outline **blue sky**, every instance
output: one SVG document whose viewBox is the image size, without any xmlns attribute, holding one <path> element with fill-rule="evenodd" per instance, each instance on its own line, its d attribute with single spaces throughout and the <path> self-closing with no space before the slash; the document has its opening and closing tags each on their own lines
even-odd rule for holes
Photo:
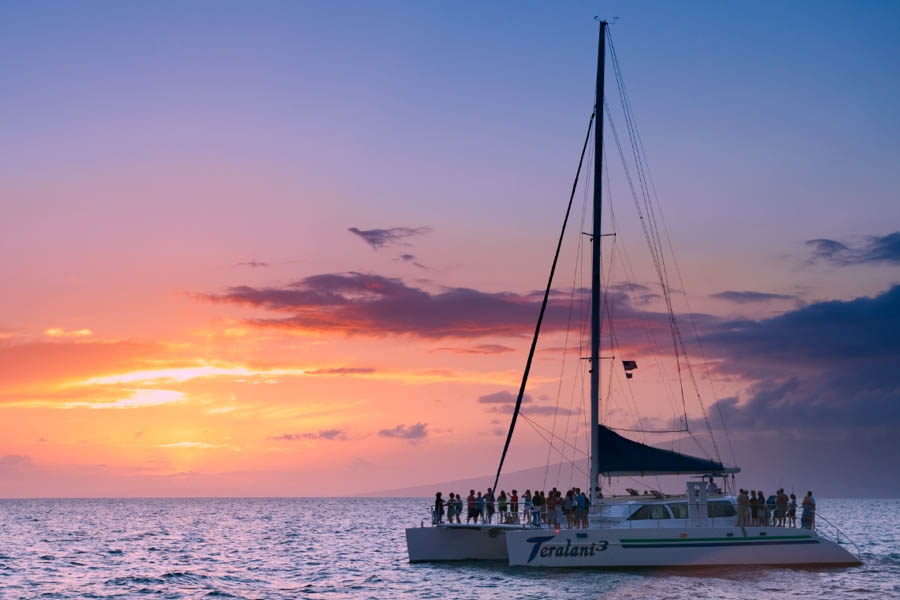
<svg viewBox="0 0 900 600">
<path fill-rule="evenodd" d="M 572 2 L 560 3 L 390 2 L 4 3 L 0 4 L 0 130 L 0 204 L 2 208 L 0 342 L 14 384 L 0 385 L 0 411 L 11 411 L 0 454 L 21 457 L 3 464 L 35 464 L 47 483 L 51 470 L 114 462 L 127 474 L 153 461 L 165 473 L 194 469 L 205 476 L 240 461 L 227 453 L 240 446 L 249 471 L 270 463 L 318 478 L 291 440 L 354 465 L 363 457 L 385 488 L 422 482 L 435 458 L 461 438 L 474 459 L 499 449 L 489 419 L 464 419 L 483 397 L 506 392 L 520 373 L 535 288 L 543 285 L 593 101 L 598 15 L 617 18 L 612 34 L 693 309 L 704 314 L 701 329 L 723 378 L 723 404 L 750 433 L 754 407 L 808 408 L 825 397 L 829 424 L 848 419 L 880 440 L 877 420 L 833 394 L 835 364 L 864 381 L 853 402 L 889 407 L 896 395 L 895 344 L 878 333 L 896 329 L 900 168 L 900 6 L 895 2 Z M 744 347 L 759 339 L 780 349 L 800 335 L 843 351 L 840 340 L 858 330 L 865 341 L 863 355 L 818 361 L 814 345 L 796 343 L 804 359 L 794 373 L 782 372 L 759 351 L 742 362 Z M 182 387 L 115 388 L 122 398 L 81 398 L 76 411 L 57 395 L 64 382 L 128 381 L 153 368 L 186 369 Z M 620 243 L 636 258 L 643 241 L 616 157 L 609 162 Z M 400 475 L 391 469 L 409 448 L 380 431 L 414 432 L 417 456 Z M 552 397 L 555 368 L 548 359 L 535 381 L 534 398 Z M 527 437 L 517 455 L 521 467 L 531 466 L 546 449 Z M 364 243 L 373 230 L 410 231 L 380 248 Z M 130 427 L 142 420 L 186 425 L 139 436 Z M 246 372 L 261 378 L 274 369 L 287 374 L 246 391 Z M 252 412 L 241 394 L 271 402 L 276 412 Z M 71 438 L 71 415 L 97 437 Z M 327 401 L 340 403 L 340 413 L 307 417 Z M 636 263 L 638 283 L 653 283 L 647 263 Z M 645 409 L 653 419 L 669 416 L 650 399 Z M 557 285 L 571 284 L 572 264 L 567 261 Z M 448 417 L 447 405 L 462 401 L 470 407 Z M 96 408 L 107 401 L 142 414 Z M 572 261 L 577 229 L 562 258 Z M 803 332 L 814 321 L 821 339 Z M 640 307 L 623 299 L 624 315 Z M 789 432 L 770 422 L 775 437 Z"/>
</svg>

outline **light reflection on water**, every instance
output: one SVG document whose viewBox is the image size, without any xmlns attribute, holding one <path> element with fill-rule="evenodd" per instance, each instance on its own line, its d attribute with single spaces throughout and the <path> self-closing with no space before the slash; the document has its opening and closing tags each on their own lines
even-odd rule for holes
<svg viewBox="0 0 900 600">
<path fill-rule="evenodd" d="M 563 594 L 567 598 L 753 598 L 758 600 L 799 596 L 819 598 L 900 598 L 900 500 L 818 500 L 820 511 L 861 545 L 863 567 L 833 569 L 720 568 L 670 571 L 545 570 L 508 567 L 502 563 L 408 564 L 403 528 L 418 525 L 428 506 L 427 499 L 194 499 L 0 500 L 0 598 L 215 598 L 541 598 Z"/>
</svg>

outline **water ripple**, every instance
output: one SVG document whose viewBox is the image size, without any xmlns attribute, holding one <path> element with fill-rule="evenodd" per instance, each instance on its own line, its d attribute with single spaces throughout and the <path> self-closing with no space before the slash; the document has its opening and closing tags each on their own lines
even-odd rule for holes
<svg viewBox="0 0 900 600">
<path fill-rule="evenodd" d="M 849 569 L 712 568 L 689 571 L 624 571 L 542 570 L 507 567 L 503 562 L 411 565 L 407 562 L 403 527 L 419 524 L 424 501 L 401 499 L 110 499 L 106 500 L 0 500 L 0 596 L 15 598 L 238 598 L 253 599 L 322 598 L 545 598 L 562 595 L 568 599 L 605 597 L 625 600 L 651 597 L 679 600 L 706 596 L 724 600 L 753 597 L 757 600 L 802 596 L 829 599 L 898 598 L 900 592 L 900 500 L 820 500 L 820 508 L 861 546 L 865 565 Z"/>
</svg>

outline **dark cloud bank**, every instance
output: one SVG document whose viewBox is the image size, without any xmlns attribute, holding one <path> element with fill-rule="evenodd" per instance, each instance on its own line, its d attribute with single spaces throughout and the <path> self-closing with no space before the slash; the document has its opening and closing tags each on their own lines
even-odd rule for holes
<svg viewBox="0 0 900 600">
<path fill-rule="evenodd" d="M 522 402 L 521 413 L 527 416 L 554 415 L 563 416 L 580 414 L 580 410 L 557 406 L 548 397 L 542 397 L 535 401 L 532 396 L 525 394 Z M 478 403 L 487 405 L 484 409 L 489 412 L 512 414 L 518 394 L 507 391 L 501 391 L 482 396 L 477 399 Z M 506 433 L 505 428 L 501 432 Z"/>
<path fill-rule="evenodd" d="M 433 231 L 430 227 L 397 227 L 382 229 L 361 230 L 355 227 L 350 227 L 347 231 L 359 237 L 373 248 L 377 250 L 389 246 L 399 244 L 406 244 L 408 239 L 414 237 L 429 233 Z"/>
<path fill-rule="evenodd" d="M 781 464 L 790 473 L 820 471 L 820 479 L 830 471 L 839 482 L 861 477 L 846 495 L 877 492 L 864 483 L 870 476 L 875 481 L 899 481 L 897 429 L 900 425 L 900 285 L 874 296 L 813 303 L 764 320 L 726 320 L 708 315 L 694 315 L 706 353 L 720 375 L 735 376 L 751 384 L 742 399 L 724 398 L 710 410 L 713 425 L 719 427 L 721 413 L 739 450 L 738 463 L 779 470 Z M 407 335 L 427 339 L 464 339 L 530 336 L 541 300 L 535 294 L 490 293 L 468 288 L 453 288 L 432 292 L 407 285 L 403 281 L 371 274 L 350 273 L 317 275 L 280 288 L 235 287 L 206 299 L 254 307 L 285 314 L 252 322 L 260 326 L 312 329 L 363 335 Z M 642 290 L 614 290 L 609 293 L 620 345 L 636 348 L 635 354 L 646 353 L 646 327 L 665 337 L 667 326 L 665 314 L 637 310 Z M 890 262 L 893 234 L 874 239 L 863 247 L 829 250 L 828 260 Z M 568 294 L 554 293 L 544 323 L 545 333 L 567 328 L 570 308 Z M 416 440 L 428 435 L 425 423 L 379 431 L 380 436 Z M 477 400 L 486 410 L 503 414 L 511 410 L 514 395 L 489 395 Z M 727 293 L 726 300 L 756 302 L 789 299 L 788 295 L 743 291 Z M 546 414 L 554 408 L 530 398 L 525 401 L 525 414 Z M 576 320 L 586 307 L 577 295 L 572 310 Z M 900 494 L 900 483 L 890 483 L 887 487 Z M 484 347 L 475 352 L 505 349 Z"/>
<path fill-rule="evenodd" d="M 900 493 L 900 437 L 895 433 L 900 425 L 900 285 L 876 296 L 816 303 L 766 320 L 723 323 L 703 336 L 706 352 L 720 358 L 718 370 L 754 381 L 742 403 L 733 397 L 722 399 L 711 409 L 712 423 L 722 438 L 720 411 L 735 442 L 738 462 L 744 467 L 746 477 L 762 480 L 775 474 L 784 478 L 782 483 L 803 483 L 833 496 L 895 496 Z M 692 429 L 700 432 L 705 425 L 694 422 Z"/>
<path fill-rule="evenodd" d="M 782 294 L 758 292 L 759 291 L 735 291 L 729 290 L 710 295 L 711 297 L 740 304 L 768 302 L 776 300 L 790 300 L 795 299 L 795 296 Z"/>
<path fill-rule="evenodd" d="M 419 422 L 412 425 L 407 426 L 403 424 L 397 426 L 393 428 L 383 429 L 378 432 L 380 436 L 390 438 L 398 438 L 407 440 L 414 442 L 424 439 L 429 433 L 427 423 Z"/>
<path fill-rule="evenodd" d="M 280 441 L 315 440 L 347 440 L 347 430 L 335 428 L 336 429 L 327 429 L 316 432 L 294 433 L 285 433 L 277 436 L 273 436 L 268 439 Z"/>
<path fill-rule="evenodd" d="M 311 276 L 281 287 L 262 287 L 238 286 L 227 289 L 224 293 L 201 295 L 206 300 L 254 307 L 285 314 L 282 318 L 259 318 L 251 323 L 262 326 L 368 335 L 408 335 L 427 339 L 528 336 L 533 332 L 541 301 L 541 295 L 506 292 L 489 293 L 469 288 L 449 288 L 435 293 L 408 285 L 400 279 L 365 273 L 351 272 Z M 639 343 L 627 337 L 636 332 L 643 341 L 647 327 L 667 331 L 668 321 L 666 315 L 640 311 L 634 306 L 628 291 L 614 289 L 607 296 L 611 312 L 615 315 L 620 344 Z M 568 293 L 554 292 L 551 297 L 543 325 L 544 332 L 565 330 L 573 317 L 577 321 L 586 309 L 586 295 L 577 293 L 573 304 Z M 699 323 L 713 319 L 704 315 L 694 315 Z M 634 301 L 640 304 L 644 293 Z"/>
<path fill-rule="evenodd" d="M 750 390 L 750 397 L 740 406 L 735 398 L 725 398 L 718 403 L 729 427 L 737 430 L 800 429 L 846 433 L 854 428 L 891 429 L 900 425 L 900 285 L 872 298 L 816 303 L 772 318 L 759 321 L 726 322 L 703 336 L 704 346 L 709 354 L 720 358 L 718 370 L 755 381 Z"/>
<path fill-rule="evenodd" d="M 812 250 L 811 262 L 824 262 L 839 266 L 882 263 L 887 264 L 900 264 L 900 231 L 881 236 L 867 236 L 860 244 L 846 244 L 842 242 L 830 239 L 816 239 L 805 241 L 806 245 Z"/>
</svg>

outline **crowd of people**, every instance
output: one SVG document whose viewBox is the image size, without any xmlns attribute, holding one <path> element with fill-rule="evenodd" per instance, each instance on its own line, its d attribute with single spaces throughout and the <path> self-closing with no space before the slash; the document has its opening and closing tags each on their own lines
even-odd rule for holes
<svg viewBox="0 0 900 600">
<path fill-rule="evenodd" d="M 796 527 L 797 499 L 794 493 L 786 494 L 783 488 L 778 490 L 774 496 L 767 498 L 762 491 L 746 490 L 740 489 L 737 497 L 738 519 L 738 526 L 759 526 Z M 801 504 L 801 528 L 815 529 L 815 511 L 816 503 L 812 491 L 808 491 Z"/>
<path fill-rule="evenodd" d="M 465 508 L 465 523 L 527 524 L 560 528 L 587 528 L 590 503 L 589 496 L 579 488 L 573 488 L 564 493 L 554 488 L 548 491 L 526 490 L 520 497 L 517 490 L 513 489 L 509 495 L 503 489 L 496 497 L 491 487 L 484 493 L 472 489 L 464 500 L 459 493 L 450 493 L 448 498 L 444 499 L 441 492 L 436 493 L 433 511 L 433 523 L 438 524 L 443 523 L 445 515 L 448 523 L 461 523 Z"/>
<path fill-rule="evenodd" d="M 437 492 L 432 513 L 434 525 L 446 522 L 461 524 L 465 509 L 465 523 L 527 524 L 557 528 L 587 528 L 590 505 L 590 497 L 579 488 L 573 488 L 564 493 L 554 487 L 550 492 L 526 490 L 521 497 L 515 489 L 508 495 L 504 489 L 496 497 L 491 487 L 484 493 L 472 489 L 464 500 L 460 493 L 450 493 L 448 498 L 444 499 L 441 492 Z M 780 488 L 773 497 L 767 498 L 762 491 L 740 489 L 737 497 L 738 527 L 755 526 L 797 527 L 796 521 L 798 504 L 795 494 L 787 494 Z M 801 503 L 801 528 L 815 529 L 815 499 L 809 490 Z M 708 493 L 715 494 L 720 493 L 711 480 Z"/>
</svg>

